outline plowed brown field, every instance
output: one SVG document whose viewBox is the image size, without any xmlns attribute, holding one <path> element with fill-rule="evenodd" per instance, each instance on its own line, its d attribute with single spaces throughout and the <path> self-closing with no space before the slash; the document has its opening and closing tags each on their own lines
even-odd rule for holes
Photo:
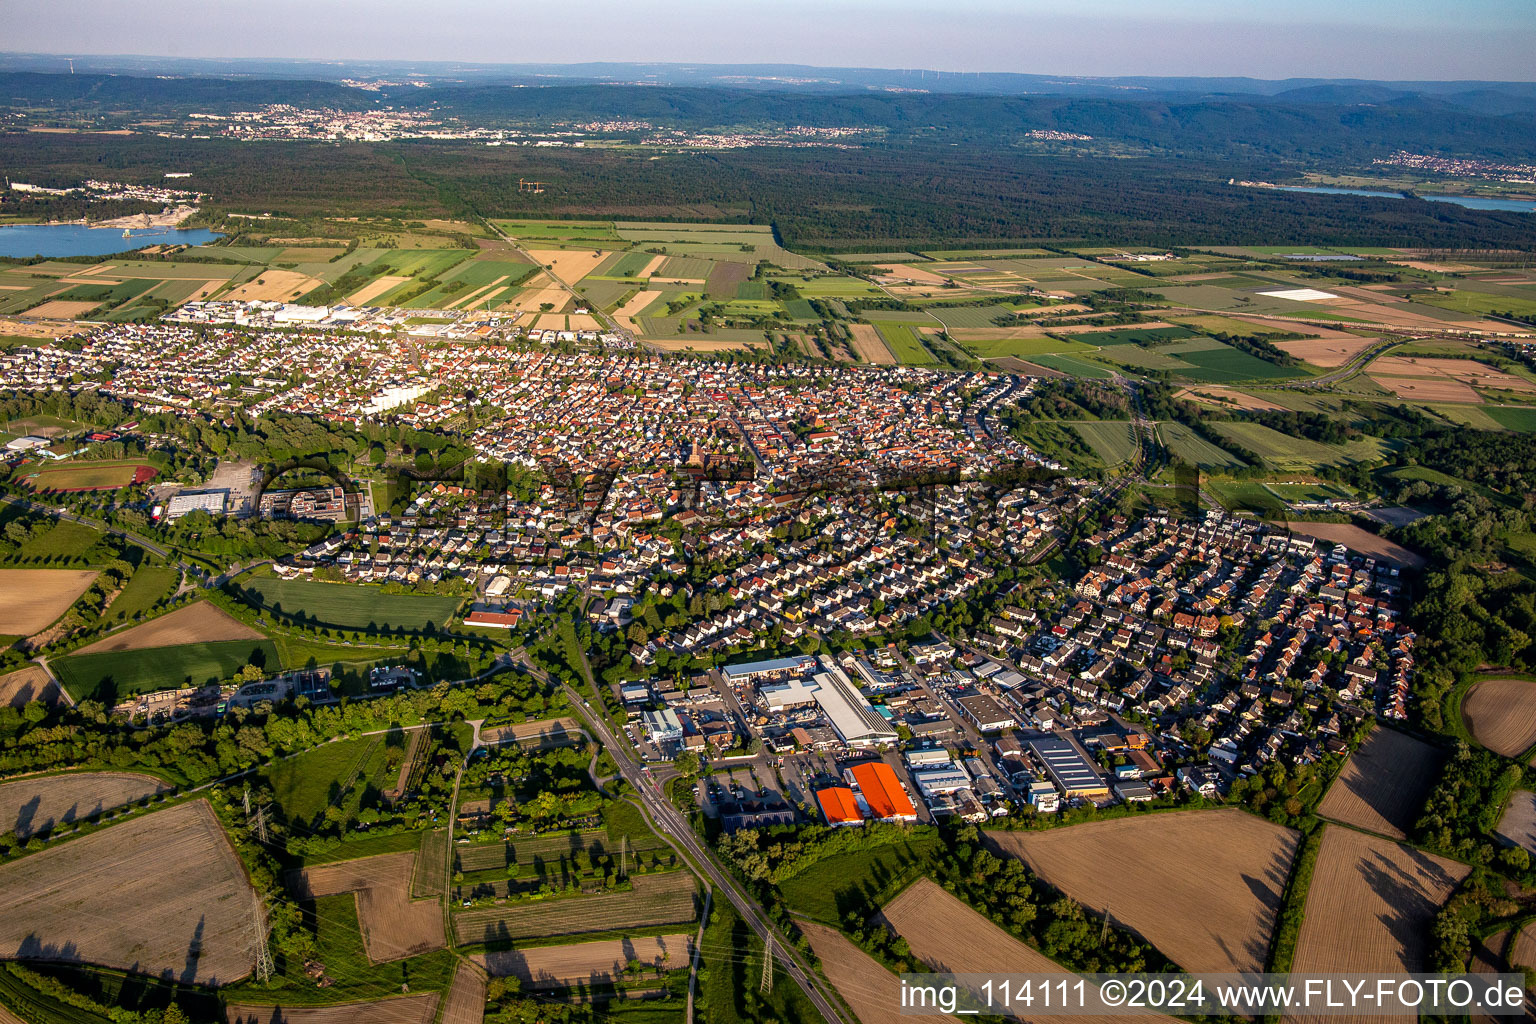
<svg viewBox="0 0 1536 1024">
<path fill-rule="evenodd" d="M 149 775 L 111 772 L 86 772 L 58 775 L 32 777 L 0 785 L 0 828 L 12 829 L 19 838 L 25 840 L 34 834 L 50 830 L 55 824 L 79 821 L 97 812 L 123 806 L 139 799 L 172 788 L 159 779 Z"/>
<path fill-rule="evenodd" d="M 205 600 L 183 607 L 145 623 L 113 634 L 76 652 L 83 654 L 127 651 L 192 643 L 264 639 L 264 635 L 235 619 L 218 607 Z"/>
<path fill-rule="evenodd" d="M 1115 922 L 1131 929 L 1185 969 L 1194 972 L 1262 971 L 1298 839 L 1295 832 L 1235 809 L 1155 814 L 1090 823 L 1036 832 L 991 832 L 987 839 L 1001 852 L 1022 858 L 1036 874 L 1096 912 L 1108 911 Z"/>
<path fill-rule="evenodd" d="M 0 957 L 89 963 L 203 985 L 226 984 L 248 975 L 254 966 L 254 892 L 207 802 L 198 800 L 149 814 L 0 866 Z"/>
<path fill-rule="evenodd" d="M 369 959 L 375 962 L 391 961 L 444 948 L 445 942 L 441 904 L 435 900 L 413 901 L 409 898 L 417 853 L 405 852 L 361 858 L 291 872 L 289 887 L 298 898 L 356 893 L 359 927 Z"/>
<path fill-rule="evenodd" d="M 1435 748 L 1396 730 L 1378 726 L 1352 756 L 1319 805 L 1318 813 L 1324 817 L 1398 839 L 1406 838 L 1433 783 L 1441 760 L 1441 753 Z"/>
<path fill-rule="evenodd" d="M 1468 728 L 1477 741 L 1492 751 L 1507 757 L 1515 757 L 1536 743 L 1536 681 L 1508 678 L 1481 680 L 1472 687 L 1463 701 L 1462 714 Z"/>
<path fill-rule="evenodd" d="M 0 707 L 10 707 L 19 708 L 33 700 L 40 700 L 49 705 L 56 705 L 60 699 L 60 692 L 44 669 L 37 664 L 29 664 L 23 668 L 0 676 Z"/>
<path fill-rule="evenodd" d="M 685 966 L 691 953 L 691 936 L 684 933 L 660 936 L 639 937 L 473 954 L 471 958 L 497 977 L 517 977 L 526 985 L 537 987 L 563 987 L 580 983 L 608 983 L 619 977 L 632 959 L 647 967 L 660 962 L 670 969 Z"/>
<path fill-rule="evenodd" d="M 92 584 L 98 572 L 92 570 L 0 569 L 0 635 L 29 636 L 45 628 L 56 619 Z"/>
<path fill-rule="evenodd" d="M 801 920 L 796 922 L 807 939 L 825 974 L 842 998 L 853 1010 L 861 1024 L 902 1024 L 912 1019 L 901 1012 L 901 982 L 898 977 L 855 945 L 834 928 Z M 956 1023 L 956 1017 L 924 1017 Z"/>
<path fill-rule="evenodd" d="M 434 993 L 368 1002 L 308 1007 L 294 1007 L 231 1005 L 226 1007 L 227 1024 L 433 1024 L 440 996 Z"/>
</svg>

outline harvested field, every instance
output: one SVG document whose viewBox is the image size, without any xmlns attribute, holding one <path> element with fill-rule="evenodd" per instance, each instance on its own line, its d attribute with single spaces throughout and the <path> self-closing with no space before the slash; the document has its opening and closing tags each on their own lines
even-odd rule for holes
<svg viewBox="0 0 1536 1024">
<path fill-rule="evenodd" d="M 101 303 L 93 301 L 52 300 L 26 310 L 28 316 L 71 320 L 96 308 Z"/>
<path fill-rule="evenodd" d="M 1319 805 L 1318 813 L 1324 817 L 1398 839 L 1405 839 L 1435 779 L 1442 757 L 1436 748 L 1393 729 L 1377 726 L 1351 757 Z"/>
<path fill-rule="evenodd" d="M 1369 379 L 1399 397 L 1425 402 L 1436 402 L 1478 404 L 1483 400 L 1474 389 L 1462 382 L 1448 379 L 1413 377 L 1393 377 L 1372 373 Z"/>
<path fill-rule="evenodd" d="M 900 978 L 866 953 L 835 929 L 799 919 L 797 925 L 810 943 L 812 951 L 819 961 L 823 972 L 841 997 L 855 1013 L 860 1024 L 901 1024 L 909 1019 L 900 1010 L 902 986 Z M 940 1019 L 955 1022 L 955 1017 L 943 1016 L 929 1019 Z"/>
<path fill-rule="evenodd" d="M 1472 359 L 1455 359 L 1415 356 L 1385 356 L 1370 363 L 1370 373 L 1394 377 L 1417 377 L 1450 379 L 1474 386 L 1532 393 L 1536 393 L 1536 383 Z"/>
<path fill-rule="evenodd" d="M 386 275 L 376 279 L 350 295 L 346 300 L 349 305 L 356 306 L 366 306 L 373 300 L 387 293 L 397 287 L 410 281 L 410 277 Z"/>
<path fill-rule="evenodd" d="M 111 635 L 80 650 L 76 654 L 91 654 L 128 651 L 195 643 L 266 639 L 261 633 L 235 619 L 216 605 L 204 601 L 190 604 L 145 623 Z"/>
<path fill-rule="evenodd" d="M 1343 544 L 1354 552 L 1407 569 L 1420 569 L 1426 564 L 1422 557 L 1409 549 L 1381 537 L 1361 527 L 1350 524 L 1311 522 L 1286 522 L 1287 527 L 1294 533 L 1337 544 Z"/>
<path fill-rule="evenodd" d="M 255 278 L 234 288 L 219 297 L 224 301 L 253 301 L 257 300 L 290 301 L 322 284 L 318 279 L 293 271 L 269 269 L 264 270 Z"/>
<path fill-rule="evenodd" d="M 482 729 L 480 736 L 482 745 L 491 746 L 507 743 L 526 745 L 542 750 L 561 746 L 574 745 L 587 740 L 586 735 L 574 718 L 564 717 L 556 719 L 530 721 L 511 725 Z"/>
<path fill-rule="evenodd" d="M 1033 376 L 1045 378 L 1063 378 L 1069 375 L 1059 370 L 1047 367 L 1013 357 L 995 357 L 987 361 L 1004 370 L 1028 376 Z"/>
<path fill-rule="evenodd" d="M 60 691 L 46 671 L 36 663 L 29 663 L 25 667 L 0 676 L 0 707 L 19 708 L 33 700 L 40 700 L 51 706 L 60 701 Z M 1 825 L 4 817 L 0 817 Z"/>
<path fill-rule="evenodd" d="M 1196 388 L 1187 388 L 1176 393 L 1175 397 L 1217 407 L 1247 410 L 1284 411 L 1283 407 L 1261 397 L 1226 387 L 1212 386 L 1201 386 Z"/>
<path fill-rule="evenodd" d="M 1463 719 L 1474 738 L 1485 747 L 1505 757 L 1515 757 L 1536 743 L 1536 681 L 1525 679 L 1501 678 L 1480 680 L 1467 692 L 1462 705 Z"/>
<path fill-rule="evenodd" d="M 97 577 L 95 570 L 0 569 L 0 635 L 27 636 L 42 630 L 61 616 Z"/>
<path fill-rule="evenodd" d="M 886 365 L 895 365 L 898 361 L 884 341 L 874 325 L 866 324 L 850 324 L 851 343 L 855 352 L 862 361 L 873 364 Z"/>
<path fill-rule="evenodd" d="M 1327 336 L 1315 338 L 1274 342 L 1275 346 L 1286 353 L 1312 365 L 1327 368 L 1342 366 L 1379 341 L 1373 337 L 1359 337 L 1338 332 L 1327 332 Z"/>
<path fill-rule="evenodd" d="M 1521 847 L 1536 856 L 1536 794 L 1528 790 L 1516 790 L 1512 795 L 1497 826 L 1496 834 L 1511 843 Z"/>
<path fill-rule="evenodd" d="M 29 856 L 0 868 L 0 956 L 25 959 L 84 962 L 205 985 L 230 983 L 249 974 L 253 968 L 254 894 L 207 801 L 198 800 L 149 814 Z M 131 885 L 131 899 L 102 898 L 115 881 Z"/>
<path fill-rule="evenodd" d="M 11 830 L 22 841 L 35 834 L 49 831 L 57 824 L 67 824 L 85 819 L 98 812 L 119 807 L 172 788 L 160 779 L 144 774 L 109 772 L 86 772 L 36 777 L 0 784 L 0 828 Z"/>
<path fill-rule="evenodd" d="M 1109 908 L 1116 922 L 1132 930 L 1190 972 L 1262 971 L 1298 840 L 1297 833 L 1233 808 L 1136 816 L 1037 832 L 988 832 L 988 841 L 1001 853 L 1021 858 L 1038 875 L 1097 913 Z M 1116 871 L 1104 871 L 1104 864 L 1116 864 Z M 1190 908 L 1188 913 L 1170 912 L 1171 908 Z M 1185 870 L 1197 862 L 1199 871 Z"/>
<path fill-rule="evenodd" d="M 439 1024 L 479 1024 L 483 1021 L 486 1004 L 486 980 L 481 971 L 466 963 L 460 963 L 447 994 Z"/>
<path fill-rule="evenodd" d="M 694 877 L 684 870 L 654 875 L 637 875 L 632 879 L 633 891 L 621 891 L 470 910 L 454 916 L 458 942 L 470 943 L 610 930 L 692 922 L 697 917 Z"/>
<path fill-rule="evenodd" d="M 579 983 L 600 984 L 613 982 L 622 975 L 629 961 L 634 960 L 646 966 L 660 963 L 669 968 L 685 966 L 691 953 L 692 935 L 680 933 L 661 936 L 639 937 L 473 954 L 470 958 L 496 977 L 517 977 L 526 985 L 549 988 L 571 986 Z"/>
<path fill-rule="evenodd" d="M 1308 895 L 1292 971 L 1298 973 L 1374 973 L 1431 971 L 1431 925 L 1437 912 L 1468 872 L 1467 866 L 1348 829 L 1329 825 L 1324 835 Z"/>
<path fill-rule="evenodd" d="M 411 896 L 416 899 L 439 898 L 445 892 L 448 851 L 447 832 L 438 828 L 423 835 L 419 846 L 412 883 Z"/>
<path fill-rule="evenodd" d="M 959 973 L 1072 975 L 1070 972 L 1009 933 L 927 877 L 917 880 L 883 908 L 881 918 L 886 926 L 908 942 L 912 954 L 935 971 Z M 1124 1019 L 1110 1016 L 1076 1016 L 1072 1019 L 1093 1024 L 1115 1024 Z M 1137 1018 L 1171 1024 L 1172 1018 L 1158 1014 Z"/>
<path fill-rule="evenodd" d="M 433 994 L 414 995 L 376 1001 L 319 1006 L 299 1006 L 289 1007 L 230 1004 L 226 1008 L 226 1024 L 433 1024 L 440 996 Z"/>
<path fill-rule="evenodd" d="M 538 265 L 543 266 L 557 278 L 567 284 L 574 285 L 597 268 L 608 254 L 605 250 L 578 249 L 567 250 L 528 250 L 529 255 Z"/>
<path fill-rule="evenodd" d="M 633 318 L 664 293 L 658 290 L 642 290 L 632 297 L 614 312 L 615 319 L 623 326 L 635 333 L 639 333 L 639 329 Z M 655 260 L 663 260 L 665 256 L 657 256 Z"/>
<path fill-rule="evenodd" d="M 289 889 L 300 899 L 355 893 L 360 929 L 369 959 L 377 964 L 445 948 L 441 903 L 435 900 L 412 901 L 410 897 L 416 856 L 414 851 L 361 858 L 290 872 Z"/>
<path fill-rule="evenodd" d="M 750 351 L 755 347 L 753 343 L 741 340 L 714 338 L 697 335 L 676 337 L 644 337 L 643 344 L 664 351 L 693 351 L 704 352 L 727 351 Z"/>
</svg>

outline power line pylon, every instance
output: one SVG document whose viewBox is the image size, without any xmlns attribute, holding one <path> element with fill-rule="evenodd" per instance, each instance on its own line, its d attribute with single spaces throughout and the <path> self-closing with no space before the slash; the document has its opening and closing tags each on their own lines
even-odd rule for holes
<svg viewBox="0 0 1536 1024">
<path fill-rule="evenodd" d="M 773 936 L 769 935 L 765 946 L 763 970 L 760 986 L 760 991 L 764 994 L 772 993 L 774 978 L 774 941 Z"/>
<path fill-rule="evenodd" d="M 256 956 L 255 973 L 260 982 L 267 983 L 274 972 L 274 967 L 267 941 L 267 928 L 265 912 L 259 895 L 253 894 L 256 935 Z"/>
</svg>

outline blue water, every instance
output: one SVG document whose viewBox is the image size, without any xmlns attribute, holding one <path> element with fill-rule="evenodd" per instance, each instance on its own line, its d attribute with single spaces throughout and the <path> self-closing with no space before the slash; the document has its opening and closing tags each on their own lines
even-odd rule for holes
<svg viewBox="0 0 1536 1024">
<path fill-rule="evenodd" d="M 1497 211 L 1536 212 L 1536 201 L 1482 197 L 1448 196 L 1420 196 L 1427 201 L 1451 203 L 1472 209 Z M 1404 198 L 1401 193 L 1392 191 L 1318 186 L 1307 187 L 1299 186 L 1276 186 L 1281 190 L 1321 194 L 1356 195 L 1381 198 Z"/>
<path fill-rule="evenodd" d="M 109 255 L 155 245 L 191 245 L 204 244 L 222 236 L 207 229 L 136 229 L 125 239 L 121 229 L 97 228 L 76 224 L 54 224 L 50 225 L 0 225 L 0 256 L 23 258 L 37 256 L 52 257 Z"/>
</svg>

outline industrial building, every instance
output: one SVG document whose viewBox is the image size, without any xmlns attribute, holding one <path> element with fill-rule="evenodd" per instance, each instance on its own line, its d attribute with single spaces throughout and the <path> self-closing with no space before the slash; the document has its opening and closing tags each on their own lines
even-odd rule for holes
<svg viewBox="0 0 1536 1024">
<path fill-rule="evenodd" d="M 961 709 L 981 732 L 995 731 L 1013 727 L 1016 723 L 1015 716 L 993 697 L 983 694 L 960 696 L 957 701 Z"/>
<path fill-rule="evenodd" d="M 865 747 L 896 743 L 897 737 L 895 727 L 873 708 L 842 670 L 831 659 L 823 657 L 819 664 L 821 669 L 809 677 L 794 675 L 777 682 L 760 685 L 758 690 L 771 712 L 778 713 L 814 704 L 827 720 L 841 741 L 849 747 Z M 735 670 L 753 669 L 753 679 L 798 668 L 817 667 L 816 659 L 781 659 L 775 662 L 761 662 L 746 666 L 732 666 Z"/>
<path fill-rule="evenodd" d="M 833 826 L 862 825 L 864 818 L 853 790 L 846 787 L 830 787 L 817 791 L 816 795 L 818 803 L 828 824 Z"/>
<path fill-rule="evenodd" d="M 1056 786 L 1066 797 L 1093 800 L 1106 799 L 1110 793 L 1108 785 L 1078 748 L 1064 738 L 1053 736 L 1030 738 L 1027 745 L 1036 759 L 1041 763 Z"/>
<path fill-rule="evenodd" d="M 844 769 L 844 778 L 852 787 L 861 809 L 869 820 L 914 823 L 917 817 L 915 808 L 891 767 L 881 760 L 857 764 Z"/>
<path fill-rule="evenodd" d="M 226 511 L 229 494 L 227 489 L 179 493 L 170 499 L 164 510 L 164 520 L 174 521 L 195 511 L 204 511 L 211 515 L 223 515 Z"/>
<path fill-rule="evenodd" d="M 764 660 L 724 666 L 721 671 L 726 682 L 734 686 L 751 684 L 803 675 L 815 668 L 817 659 L 808 655 L 794 657 Z"/>
</svg>

